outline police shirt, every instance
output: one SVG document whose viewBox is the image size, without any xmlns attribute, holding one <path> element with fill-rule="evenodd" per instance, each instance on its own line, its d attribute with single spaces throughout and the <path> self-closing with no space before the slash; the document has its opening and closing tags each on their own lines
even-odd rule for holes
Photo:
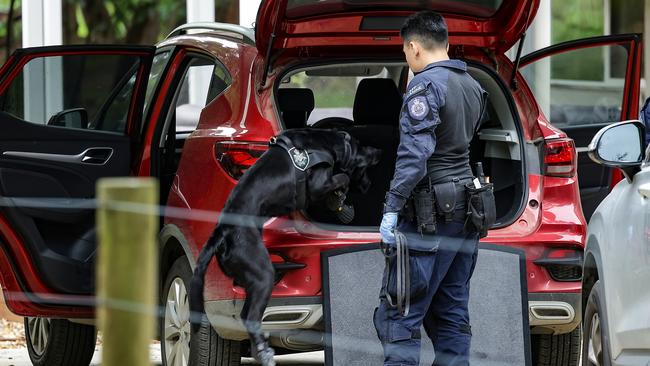
<svg viewBox="0 0 650 366">
<path fill-rule="evenodd" d="M 465 62 L 458 60 L 446 60 L 432 63 L 414 76 L 405 95 L 400 116 L 400 141 L 394 175 L 386 199 L 384 212 L 400 212 L 415 186 L 424 178 L 431 179 L 433 184 L 442 183 L 457 178 L 471 177 L 472 173 L 469 161 L 469 145 L 476 130 L 483 117 L 488 93 L 468 74 Z"/>
</svg>

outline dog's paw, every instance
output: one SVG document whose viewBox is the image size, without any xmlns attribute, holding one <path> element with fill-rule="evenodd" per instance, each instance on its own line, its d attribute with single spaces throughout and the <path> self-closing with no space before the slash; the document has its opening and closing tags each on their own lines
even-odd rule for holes
<svg viewBox="0 0 650 366">
<path fill-rule="evenodd" d="M 267 345 L 261 350 L 259 351 L 258 352 L 255 358 L 259 362 L 264 366 L 275 366 L 274 356 L 274 352 L 273 348 L 272 348 Z"/>
</svg>

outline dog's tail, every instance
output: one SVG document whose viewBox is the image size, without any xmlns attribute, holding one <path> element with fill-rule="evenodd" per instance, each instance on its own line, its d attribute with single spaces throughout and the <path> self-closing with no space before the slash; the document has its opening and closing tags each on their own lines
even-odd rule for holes
<svg viewBox="0 0 650 366">
<path fill-rule="evenodd" d="M 197 332 L 201 325 L 204 312 L 204 278 L 209 264 L 211 260 L 216 253 L 223 239 L 222 234 L 222 228 L 219 224 L 215 229 L 203 248 L 200 253 L 197 262 L 190 284 L 189 298 L 190 316 L 191 325 L 193 334 Z"/>
</svg>

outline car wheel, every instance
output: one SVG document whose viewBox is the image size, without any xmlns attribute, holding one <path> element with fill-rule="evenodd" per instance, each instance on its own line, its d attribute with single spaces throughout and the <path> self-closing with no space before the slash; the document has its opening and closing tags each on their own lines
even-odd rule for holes
<svg viewBox="0 0 650 366">
<path fill-rule="evenodd" d="M 532 335 L 531 340 L 533 359 L 533 364 L 537 366 L 575 366 L 579 364 L 580 348 L 580 327 L 567 334 L 551 335 L 547 334 L 539 335 Z"/>
<path fill-rule="evenodd" d="M 591 290 L 587 303 L 583 320 L 584 328 L 582 358 L 582 362 L 583 366 L 611 366 L 606 318 L 604 316 L 604 300 L 602 288 L 600 281 L 596 281 Z"/>
<path fill-rule="evenodd" d="M 97 332 L 94 326 L 73 323 L 65 319 L 53 319 L 37 317 L 24 317 L 25 333 L 28 353 L 33 365 L 38 366 L 86 366 L 90 364 L 95 350 Z"/>
<path fill-rule="evenodd" d="M 161 320 L 161 354 L 164 366 L 240 366 L 240 352 L 241 342 L 227 340 L 220 337 L 208 322 L 205 316 L 199 331 L 191 336 L 190 328 L 188 293 L 192 272 L 186 257 L 181 257 L 174 262 L 165 280 L 161 297 L 164 308 L 164 313 Z"/>
</svg>

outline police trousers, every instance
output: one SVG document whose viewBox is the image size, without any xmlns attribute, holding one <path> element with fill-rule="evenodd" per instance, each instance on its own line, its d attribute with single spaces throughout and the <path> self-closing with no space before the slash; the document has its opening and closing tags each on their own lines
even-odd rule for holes
<svg viewBox="0 0 650 366">
<path fill-rule="evenodd" d="M 464 232 L 464 205 L 456 211 L 461 214 L 450 222 L 439 221 L 436 234 L 427 238 L 434 241 L 431 251 L 410 251 L 410 288 L 411 300 L 409 313 L 403 317 L 389 302 L 386 297 L 386 292 L 391 293 L 394 289 L 396 270 L 396 261 L 388 262 L 382 281 L 382 289 L 380 293 L 380 304 L 375 310 L 373 318 L 378 337 L 382 344 L 384 352 L 384 366 L 419 365 L 421 340 L 420 330 L 422 325 L 433 344 L 435 355 L 434 366 L 469 365 L 469 356 L 471 333 L 468 307 L 469 293 L 469 284 L 476 262 L 478 251 L 478 234 Z M 408 231 L 415 228 L 415 224 L 401 223 L 398 230 Z M 407 237 L 414 238 L 414 232 L 408 232 Z"/>
</svg>

